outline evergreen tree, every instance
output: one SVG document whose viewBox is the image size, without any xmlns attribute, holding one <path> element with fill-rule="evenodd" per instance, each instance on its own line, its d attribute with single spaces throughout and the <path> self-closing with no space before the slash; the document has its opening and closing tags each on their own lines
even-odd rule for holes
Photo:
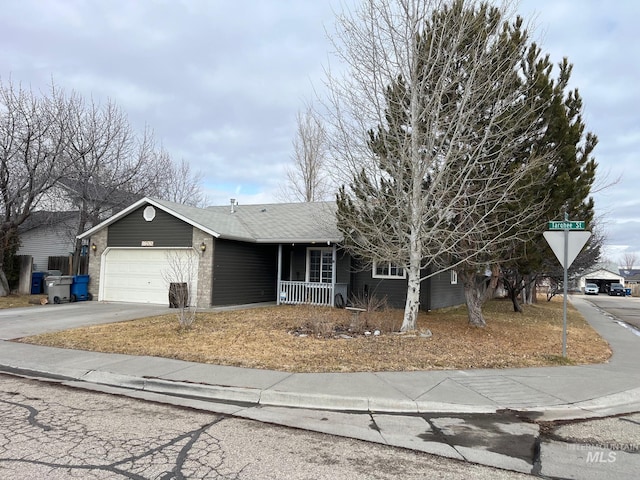
<svg viewBox="0 0 640 480">
<path fill-rule="evenodd" d="M 533 141 L 530 148 L 535 151 L 548 153 L 550 161 L 544 173 L 546 180 L 542 185 L 532 189 L 530 194 L 545 209 L 541 208 L 536 234 L 513 245 L 508 257 L 502 260 L 503 281 L 513 303 L 515 311 L 522 311 L 516 296 L 525 288 L 533 288 L 536 278 L 542 275 L 556 275 L 561 269 L 542 235 L 548 221 L 563 219 L 565 211 L 573 219 L 584 220 L 588 229 L 594 228 L 594 199 L 589 197 L 597 166 L 592 154 L 598 138 L 590 132 L 585 133 L 586 127 L 582 118 L 582 100 L 577 89 L 567 91 L 572 69 L 566 58 L 558 65 L 559 71 L 557 79 L 552 78 L 553 66 L 548 56 L 541 57 L 539 48 L 534 43 L 530 48 L 523 67 L 529 86 L 530 101 L 540 103 L 540 120 L 545 127 L 544 135 Z M 583 270 L 597 262 L 602 242 L 601 235 L 593 235 L 584 250 L 576 260 L 572 268 Z"/>
<path fill-rule="evenodd" d="M 519 66 L 526 53 L 527 37 L 520 18 L 511 23 L 504 21 L 504 11 L 487 3 L 457 1 L 422 11 L 423 3 L 404 0 L 389 2 L 369 0 L 363 13 L 375 26 L 349 24 L 345 34 L 351 46 L 370 34 L 374 45 L 358 44 L 347 60 L 355 71 L 355 86 L 363 89 L 360 96 L 354 93 L 354 84 L 334 89 L 334 97 L 349 102 L 371 95 L 372 105 L 361 103 L 348 105 L 361 123 L 367 111 L 373 112 L 379 127 L 367 131 L 366 145 L 357 145 L 357 135 L 345 127 L 344 104 L 336 105 L 336 121 L 344 142 L 338 155 L 352 161 L 345 164 L 352 175 L 350 186 L 341 188 L 338 197 L 338 222 L 345 238 L 345 245 L 353 254 L 369 260 L 391 261 L 407 271 L 407 300 L 402 330 L 414 329 L 419 302 L 420 280 L 454 266 L 476 275 L 477 270 L 493 262 L 516 237 L 524 234 L 518 225 L 531 225 L 534 213 L 524 206 L 531 182 L 539 182 L 539 153 L 529 151 L 525 161 L 521 156 L 532 136 L 537 137 L 542 130 L 537 111 L 527 102 Z M 473 284 L 468 297 L 470 323 L 482 326 L 481 301 Z M 369 47 L 372 56 L 363 61 L 362 52 Z M 376 87 L 383 81 L 387 86 L 381 93 Z M 389 49 L 375 47 L 395 45 L 389 58 Z M 376 54 L 387 55 L 374 61 Z M 407 37 L 396 38 L 403 31 Z M 372 84 L 357 84 L 370 80 Z"/>
</svg>

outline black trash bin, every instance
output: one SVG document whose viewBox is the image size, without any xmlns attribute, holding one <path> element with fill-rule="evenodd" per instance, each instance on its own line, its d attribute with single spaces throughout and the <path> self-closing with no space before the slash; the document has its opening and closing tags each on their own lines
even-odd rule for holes
<svg viewBox="0 0 640 480">
<path fill-rule="evenodd" d="M 169 308 L 183 308 L 188 306 L 188 288 L 187 283 L 170 283 L 169 288 Z"/>
</svg>

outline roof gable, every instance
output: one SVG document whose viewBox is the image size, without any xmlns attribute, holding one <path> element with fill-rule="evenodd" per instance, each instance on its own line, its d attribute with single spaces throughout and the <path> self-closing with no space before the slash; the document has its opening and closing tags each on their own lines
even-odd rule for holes
<svg viewBox="0 0 640 480">
<path fill-rule="evenodd" d="M 79 236 L 79 238 L 86 238 L 117 221 L 143 205 L 149 204 L 217 238 L 260 243 L 291 243 L 338 242 L 343 238 L 336 225 L 335 216 L 336 206 L 334 202 L 290 203 L 276 204 L 246 205 L 222 206 L 199 208 L 162 200 L 145 197 Z"/>
</svg>

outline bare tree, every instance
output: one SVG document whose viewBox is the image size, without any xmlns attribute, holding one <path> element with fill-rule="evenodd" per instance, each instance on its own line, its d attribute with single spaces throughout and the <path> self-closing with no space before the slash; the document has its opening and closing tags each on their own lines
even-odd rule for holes
<svg viewBox="0 0 640 480">
<path fill-rule="evenodd" d="M 312 202 L 326 200 L 332 193 L 327 172 L 327 134 L 322 122 L 309 106 L 304 113 L 300 112 L 296 115 L 297 127 L 296 134 L 293 141 L 293 152 L 292 156 L 293 166 L 287 169 L 287 179 L 285 184 L 281 185 L 281 197 L 286 200 L 293 201 Z"/>
<path fill-rule="evenodd" d="M 158 183 L 159 177 L 165 174 L 169 166 L 163 163 L 164 158 L 158 154 L 153 134 L 147 127 L 141 135 L 136 134 L 131 126 L 125 113 L 111 101 L 103 105 L 85 99 L 76 93 L 71 93 L 69 97 L 70 110 L 67 117 L 57 119 L 61 128 L 66 131 L 65 152 L 69 165 L 65 176 L 59 180 L 64 186 L 67 201 L 77 209 L 78 213 L 74 236 L 78 235 L 134 201 Z M 74 259 L 74 269 L 78 269 L 81 246 L 80 240 L 76 240 Z"/>
<path fill-rule="evenodd" d="M 636 253 L 634 252 L 625 252 L 621 258 L 620 261 L 620 265 L 626 270 L 632 270 L 638 259 Z"/>
<path fill-rule="evenodd" d="M 534 216 L 526 201 L 527 186 L 538 180 L 540 159 L 522 152 L 525 139 L 539 134 L 535 106 L 523 100 L 525 92 L 518 70 L 526 51 L 527 36 L 519 19 L 509 25 L 506 10 L 483 3 L 458 1 L 448 2 L 417 0 L 365 0 L 357 11 L 339 16 L 334 46 L 347 71 L 342 76 L 328 74 L 329 99 L 327 106 L 333 156 L 340 161 L 338 170 L 353 180 L 339 191 L 338 219 L 348 250 L 362 258 L 393 263 L 407 271 L 408 287 L 402 331 L 415 329 L 419 303 L 420 281 L 452 267 L 475 273 L 496 261 L 502 246 L 527 233 L 521 226 L 530 225 Z M 468 298 L 470 323 L 483 325 L 479 298 Z M 517 203 L 519 209 L 508 208 Z"/>
<path fill-rule="evenodd" d="M 191 174 L 189 166 L 184 160 L 177 166 L 163 147 L 158 145 L 151 129 L 147 127 L 140 133 L 136 133 L 131 126 L 125 113 L 112 100 L 103 105 L 85 99 L 73 92 L 69 98 L 70 109 L 68 117 L 57 119 L 67 135 L 65 153 L 70 165 L 66 174 L 60 181 L 64 186 L 67 200 L 79 211 L 73 234 L 74 238 L 114 213 L 129 205 L 144 195 L 157 196 L 168 200 L 195 205 L 203 204 L 204 198 L 199 187 L 200 176 Z M 78 269 L 82 241 L 76 240 L 73 268 Z"/>
<path fill-rule="evenodd" d="M 39 96 L 30 91 L 9 83 L 0 85 L 0 209 L 1 213 L 0 220 L 0 296 L 5 296 L 10 292 L 4 271 L 4 262 L 5 252 L 13 238 L 17 236 L 17 229 L 37 206 L 44 193 L 48 191 L 65 172 L 67 165 L 65 154 L 66 140 L 66 126 L 58 120 L 67 118 L 69 113 L 67 100 L 53 86 L 49 96 Z"/>
<path fill-rule="evenodd" d="M 206 206 L 207 202 L 207 198 L 201 188 L 202 172 L 192 172 L 190 165 L 187 161 L 183 159 L 178 163 L 171 161 L 168 153 L 162 148 L 158 154 L 165 159 L 161 162 L 166 168 L 153 194 L 163 199 L 182 204 L 200 207 Z"/>
</svg>

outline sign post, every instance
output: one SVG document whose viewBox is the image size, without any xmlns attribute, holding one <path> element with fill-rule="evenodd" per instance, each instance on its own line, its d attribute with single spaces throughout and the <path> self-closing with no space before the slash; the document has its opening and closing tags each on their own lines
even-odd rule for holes
<svg viewBox="0 0 640 480">
<path fill-rule="evenodd" d="M 551 248 L 563 267 L 563 288 L 564 292 L 563 309 L 563 327 L 562 350 L 562 356 L 566 358 L 567 328 L 567 306 L 568 284 L 568 269 L 591 236 L 590 232 L 584 231 L 585 225 L 585 221 L 569 221 L 567 212 L 564 221 L 552 221 L 548 223 L 549 231 L 543 233 L 544 236 Z"/>
</svg>

